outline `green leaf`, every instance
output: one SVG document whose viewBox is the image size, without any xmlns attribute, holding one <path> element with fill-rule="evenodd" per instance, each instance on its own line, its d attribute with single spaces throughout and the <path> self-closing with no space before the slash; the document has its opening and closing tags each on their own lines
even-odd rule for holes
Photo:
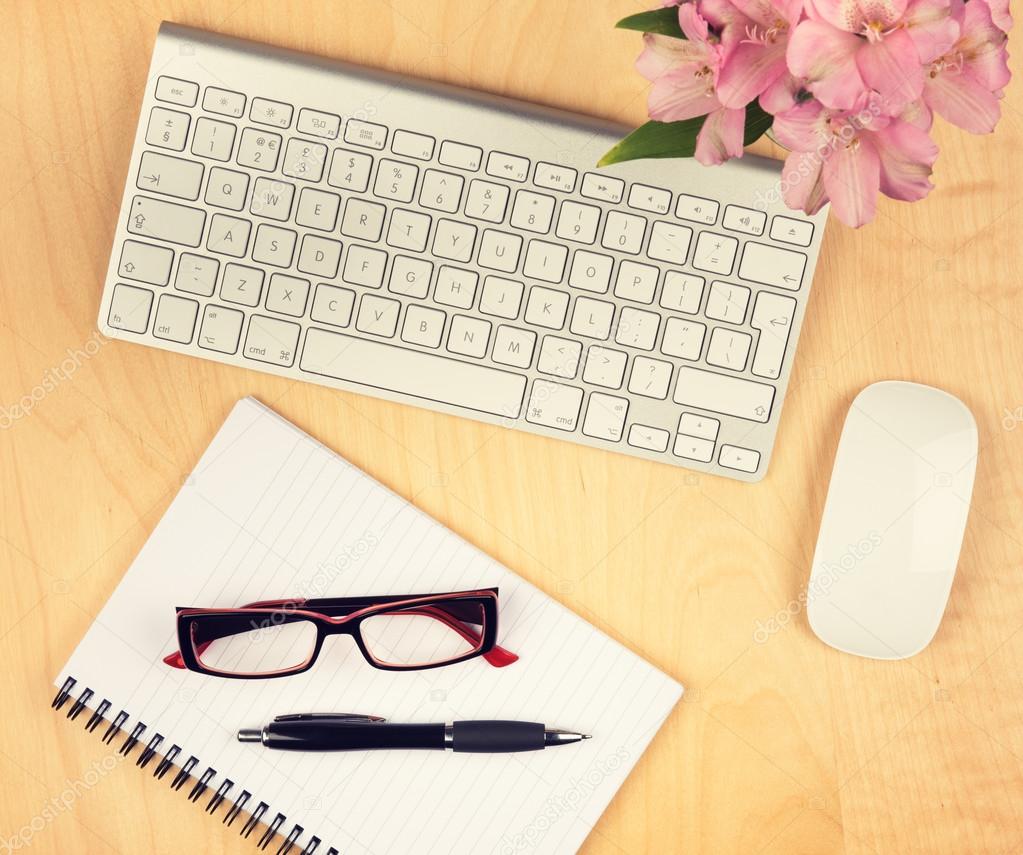
<svg viewBox="0 0 1023 855">
<path fill-rule="evenodd" d="M 744 133 L 744 146 L 748 146 L 761 137 L 771 126 L 773 122 L 773 116 L 762 109 L 757 101 L 753 101 L 747 104 Z"/>
<path fill-rule="evenodd" d="M 630 15 L 616 23 L 617 28 L 653 33 L 682 39 L 686 38 L 679 25 L 678 7 L 669 7 Z"/>
</svg>

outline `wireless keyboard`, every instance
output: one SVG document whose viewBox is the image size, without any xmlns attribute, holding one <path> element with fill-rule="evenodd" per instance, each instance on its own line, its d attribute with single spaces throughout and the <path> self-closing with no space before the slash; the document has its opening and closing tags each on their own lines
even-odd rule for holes
<svg viewBox="0 0 1023 855">
<path fill-rule="evenodd" d="M 779 199 L 779 164 L 750 156 L 714 169 L 681 159 L 624 163 L 598 170 L 593 165 L 628 129 L 558 111 L 308 56 L 164 23 L 155 46 L 98 320 L 106 336 L 481 420 L 485 422 L 747 481 L 762 479 L 768 464 L 826 217 L 790 212 Z"/>
</svg>

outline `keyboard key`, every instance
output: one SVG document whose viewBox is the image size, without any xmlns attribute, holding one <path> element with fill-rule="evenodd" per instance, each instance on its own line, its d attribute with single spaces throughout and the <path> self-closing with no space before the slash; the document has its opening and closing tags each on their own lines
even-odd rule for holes
<svg viewBox="0 0 1023 855">
<path fill-rule="evenodd" d="M 203 164 L 149 151 L 142 153 L 136 185 L 139 189 L 187 200 L 197 200 L 204 170 Z"/>
<path fill-rule="evenodd" d="M 342 279 L 347 283 L 372 288 L 381 288 L 387 260 L 387 253 L 382 250 L 356 245 L 351 245 L 348 250 L 342 275 Z"/>
<path fill-rule="evenodd" d="M 113 287 L 107 321 L 110 327 L 125 331 L 137 333 L 144 333 L 148 326 L 148 322 L 154 295 L 150 290 L 118 283 Z"/>
<path fill-rule="evenodd" d="M 576 250 L 569 276 L 569 283 L 572 287 L 596 293 L 606 293 L 609 287 L 613 263 L 612 257 L 583 250 Z"/>
<path fill-rule="evenodd" d="M 533 183 L 540 187 L 556 190 L 567 193 L 573 192 L 578 174 L 576 170 L 570 167 L 541 161 L 535 167 Z"/>
<path fill-rule="evenodd" d="M 299 271 L 313 276 L 332 279 L 337 275 L 342 249 L 341 242 L 330 239 L 317 235 L 307 234 L 303 238 L 296 267 Z"/>
<path fill-rule="evenodd" d="M 483 152 L 481 148 L 474 146 L 448 140 L 444 140 L 440 146 L 439 162 L 446 166 L 471 171 L 478 171 L 481 165 Z"/>
<path fill-rule="evenodd" d="M 197 120 L 191 148 L 192 154 L 220 161 L 228 161 L 231 157 L 236 131 L 235 126 L 230 123 L 201 117 Z"/>
<path fill-rule="evenodd" d="M 387 209 L 381 204 L 357 198 L 349 198 L 346 204 L 340 228 L 341 234 L 353 238 L 374 242 L 379 241 L 382 232 L 383 224 Z"/>
<path fill-rule="evenodd" d="M 261 223 L 257 229 L 252 255 L 254 261 L 279 267 L 285 268 L 290 267 L 298 234 L 292 231 Z"/>
<path fill-rule="evenodd" d="M 466 309 L 470 308 L 473 304 L 478 281 L 478 274 L 474 271 L 465 270 L 448 266 L 440 266 L 434 296 L 435 302 L 445 305 Z"/>
<path fill-rule="evenodd" d="M 244 316 L 243 312 L 210 304 L 205 307 L 199 336 L 197 343 L 202 348 L 224 353 L 232 354 L 237 351 Z"/>
<path fill-rule="evenodd" d="M 293 112 L 292 106 L 285 103 L 262 98 L 254 97 L 251 104 L 249 115 L 250 120 L 259 124 L 285 129 L 290 126 Z"/>
<path fill-rule="evenodd" d="M 583 346 L 579 342 L 548 335 L 543 340 L 537 362 L 537 370 L 542 373 L 567 379 L 573 379 L 576 375 Z"/>
<path fill-rule="evenodd" d="M 301 191 L 296 216 L 296 223 L 301 226 L 332 232 L 336 225 L 340 204 L 340 195 L 308 187 L 304 187 Z"/>
<path fill-rule="evenodd" d="M 716 440 L 720 427 L 720 422 L 713 418 L 692 413 L 682 413 L 677 432 L 689 436 L 712 440 Z"/>
<path fill-rule="evenodd" d="M 281 143 L 281 137 L 275 133 L 267 132 L 251 128 L 246 128 L 242 131 L 236 160 L 239 165 L 268 172 L 273 172 L 277 165 Z"/>
<path fill-rule="evenodd" d="M 439 348 L 446 319 L 445 312 L 418 305 L 410 305 L 407 310 L 400 339 L 406 342 L 432 348 Z"/>
<path fill-rule="evenodd" d="M 521 235 L 501 232 L 491 229 L 486 229 L 482 236 L 477 263 L 482 267 L 505 272 L 513 272 L 517 269 L 523 241 Z"/>
<path fill-rule="evenodd" d="M 486 168 L 486 173 L 494 177 L 520 182 L 524 182 L 527 177 L 530 163 L 527 158 L 512 155 L 497 151 L 493 151 L 489 155 Z"/>
<path fill-rule="evenodd" d="M 537 378 L 533 383 L 530 399 L 526 411 L 526 420 L 533 423 L 565 431 L 573 431 L 576 427 L 583 397 L 583 390 L 574 387 Z"/>
<path fill-rule="evenodd" d="M 170 248 L 131 240 L 124 240 L 118 267 L 118 276 L 163 287 L 168 284 L 174 255 L 174 251 Z"/>
<path fill-rule="evenodd" d="M 455 314 L 452 318 L 448 339 L 447 350 L 451 352 L 479 359 L 485 356 L 490 335 L 491 323 L 484 320 Z"/>
<path fill-rule="evenodd" d="M 283 367 L 289 367 L 293 364 L 301 328 L 298 324 L 282 320 L 256 315 L 252 315 L 249 321 L 245 344 L 241 353 L 247 358 Z M 309 336 L 314 331 L 310 329 Z"/>
<path fill-rule="evenodd" d="M 608 388 L 621 388 L 627 363 L 627 355 L 623 352 L 594 345 L 588 349 L 583 375 L 583 380 L 587 383 Z"/>
<path fill-rule="evenodd" d="M 129 213 L 127 229 L 130 233 L 149 238 L 196 247 L 200 243 L 207 213 L 203 210 L 141 196 L 135 196 Z"/>
<path fill-rule="evenodd" d="M 556 200 L 548 195 L 520 189 L 516 194 L 510 222 L 513 227 L 527 231 L 544 234 L 550 230 Z"/>
<path fill-rule="evenodd" d="M 466 216 L 472 218 L 494 223 L 499 223 L 503 221 L 509 195 L 509 188 L 503 185 L 496 184 L 478 179 L 474 179 L 470 183 L 464 211 Z"/>
<path fill-rule="evenodd" d="M 205 195 L 205 200 L 207 204 L 240 212 L 244 206 L 248 187 L 249 179 L 247 174 L 219 167 L 211 167 Z"/>
<path fill-rule="evenodd" d="M 358 193 L 365 192 L 368 186 L 370 173 L 373 160 L 371 155 L 338 149 L 333 154 L 327 181 L 331 186 L 349 190 Z"/>
<path fill-rule="evenodd" d="M 283 222 L 289 220 L 295 189 L 295 185 L 275 179 L 257 177 L 255 181 L 249 210 L 254 215 Z"/>
<path fill-rule="evenodd" d="M 396 155 L 414 158 L 419 160 L 428 161 L 432 159 L 435 143 L 434 137 L 402 130 L 396 130 L 392 140 L 391 149 Z"/>
<path fill-rule="evenodd" d="M 323 144 L 293 138 L 288 141 L 285 152 L 282 168 L 282 173 L 287 176 L 317 183 L 322 178 L 327 158 L 327 147 Z"/>
<path fill-rule="evenodd" d="M 528 277 L 551 283 L 560 283 L 564 277 L 568 249 L 562 245 L 534 239 L 528 245 L 523 266 L 523 274 Z"/>
<path fill-rule="evenodd" d="M 752 337 L 745 333 L 724 328 L 715 328 L 712 332 L 706 358 L 707 364 L 736 371 L 744 370 L 752 342 Z"/>
<path fill-rule="evenodd" d="M 663 221 L 658 221 L 653 224 L 647 255 L 651 258 L 679 265 L 684 264 L 688 255 L 692 234 L 692 229 L 683 225 L 674 224 Z"/>
<path fill-rule="evenodd" d="M 385 158 L 380 160 L 373 192 L 378 197 L 405 203 L 411 202 L 413 197 L 419 170 L 416 166 Z"/>
<path fill-rule="evenodd" d="M 617 297 L 647 304 L 653 303 L 659 272 L 657 268 L 649 265 L 642 264 L 629 260 L 623 260 L 620 264 L 615 286 L 614 293 Z"/>
<path fill-rule="evenodd" d="M 598 392 L 594 392 L 589 395 L 586 414 L 582 428 L 582 433 L 588 436 L 614 442 L 618 442 L 622 438 L 625 422 L 629 407 L 629 403 L 626 399 Z"/>
<path fill-rule="evenodd" d="M 182 344 L 188 344 L 192 339 L 195 329 L 195 325 L 198 309 L 198 303 L 193 300 L 169 294 L 163 294 L 159 301 L 154 322 L 153 335 L 158 338 L 172 341 Z"/>
<path fill-rule="evenodd" d="M 694 314 L 698 312 L 702 298 L 704 279 L 694 275 L 670 270 L 665 273 L 665 279 L 661 294 L 660 302 L 661 306 L 672 311 Z"/>
<path fill-rule="evenodd" d="M 617 343 L 645 350 L 652 350 L 655 342 L 660 321 L 659 315 L 647 311 L 643 311 L 629 307 L 624 307 L 621 311 L 618 326 L 615 337 Z"/>
<path fill-rule="evenodd" d="M 347 143 L 377 150 L 381 150 L 385 147 L 388 132 L 386 126 L 354 119 L 349 119 L 346 124 L 344 134 L 344 139 Z"/>
<path fill-rule="evenodd" d="M 394 258 L 389 283 L 389 290 L 394 293 L 419 299 L 424 299 L 428 294 L 433 267 L 432 262 L 419 258 L 413 258 L 399 255 Z"/>
<path fill-rule="evenodd" d="M 264 272 L 259 269 L 232 263 L 227 263 L 221 285 L 221 299 L 233 303 L 255 307 L 260 303 L 264 278 Z"/>
<path fill-rule="evenodd" d="M 751 290 L 745 287 L 724 282 L 717 281 L 712 283 L 705 311 L 707 317 L 718 320 L 738 325 L 743 323 L 748 305 Z"/>
<path fill-rule="evenodd" d="M 705 231 L 699 234 L 693 256 L 692 266 L 700 270 L 728 276 L 732 269 L 738 245 L 738 241 L 734 238 Z"/>
<path fill-rule="evenodd" d="M 301 318 L 304 315 L 310 287 L 309 281 L 301 278 L 276 273 L 271 276 L 264 307 L 269 311 Z"/>
<path fill-rule="evenodd" d="M 539 286 L 534 286 L 530 291 L 524 318 L 527 323 L 551 329 L 561 329 L 564 325 L 569 298 L 567 293 L 553 290 Z"/>
<path fill-rule="evenodd" d="M 666 321 L 664 335 L 661 345 L 661 351 L 667 355 L 695 361 L 699 359 L 706 330 L 705 325 L 694 321 L 689 321 L 669 316 Z"/>
<path fill-rule="evenodd" d="M 583 180 L 580 192 L 583 197 L 614 204 L 620 203 L 623 197 L 625 188 L 625 182 L 617 178 L 590 172 L 585 174 Z"/>
<path fill-rule="evenodd" d="M 600 219 L 600 208 L 594 206 L 567 200 L 562 204 L 559 214 L 556 235 L 560 238 L 577 242 L 591 244 L 595 241 Z"/>
<path fill-rule="evenodd" d="M 146 142 L 150 145 L 162 148 L 180 151 L 184 149 L 190 122 L 190 115 L 181 112 L 158 107 L 154 107 L 151 111 L 146 136 Z"/>
<path fill-rule="evenodd" d="M 713 459 L 714 441 L 696 438 L 680 434 L 676 436 L 672 453 L 679 457 L 708 464 Z"/>
<path fill-rule="evenodd" d="M 391 214 L 386 241 L 389 246 L 420 252 L 426 249 L 431 220 L 428 215 L 403 209 L 394 209 Z"/>
<path fill-rule="evenodd" d="M 484 314 L 511 319 L 515 319 L 518 315 L 524 290 L 523 283 L 495 276 L 487 276 L 484 281 L 479 306 L 479 311 Z"/>
<path fill-rule="evenodd" d="M 762 290 L 756 297 L 750 325 L 760 332 L 751 369 L 752 374 L 771 379 L 779 378 L 796 306 L 796 299 Z"/>
<path fill-rule="evenodd" d="M 684 366 L 679 368 L 673 399 L 678 404 L 735 416 L 757 422 L 765 423 L 769 420 L 775 391 L 773 386 L 741 378 L 722 375 L 691 367 Z"/>
<path fill-rule="evenodd" d="M 607 216 L 601 243 L 605 248 L 637 255 L 642 247 L 646 226 L 646 220 L 642 217 L 617 211 L 610 211 Z"/>
<path fill-rule="evenodd" d="M 203 296 L 211 296 L 214 292 L 220 265 L 219 260 L 189 253 L 183 253 L 180 258 L 174 285 L 176 290 Z"/>
<path fill-rule="evenodd" d="M 203 101 L 203 110 L 235 118 L 243 117 L 246 100 L 246 96 L 241 93 L 210 86 L 205 89 Z"/>
<path fill-rule="evenodd" d="M 761 456 L 759 452 L 755 450 L 724 444 L 719 453 L 719 464 L 725 467 L 753 474 L 758 468 Z"/>
<path fill-rule="evenodd" d="M 762 235 L 766 224 L 766 213 L 743 207 L 728 204 L 725 209 L 722 225 L 727 229 L 755 236 Z"/>
<path fill-rule="evenodd" d="M 573 334 L 601 340 L 605 340 L 609 337 L 615 309 L 614 304 L 580 296 L 575 301 L 570 329 Z"/>
<path fill-rule="evenodd" d="M 310 314 L 313 321 L 340 327 L 346 327 L 350 324 L 355 298 L 355 293 L 349 289 L 322 283 L 317 285 Z"/>
<path fill-rule="evenodd" d="M 296 129 L 300 133 L 330 140 L 336 139 L 340 130 L 341 119 L 338 115 L 305 108 L 299 111 Z"/>
<path fill-rule="evenodd" d="M 719 208 L 719 204 L 712 200 L 685 194 L 680 194 L 676 203 L 675 216 L 681 219 L 708 225 L 713 225 L 716 221 Z"/>
<path fill-rule="evenodd" d="M 667 190 L 646 185 L 635 183 L 630 188 L 628 203 L 630 207 L 662 215 L 667 214 L 670 210 L 672 194 Z"/>
<path fill-rule="evenodd" d="M 813 223 L 777 215 L 772 220 L 770 235 L 772 239 L 777 241 L 805 247 L 811 244 L 814 228 Z"/>
<path fill-rule="evenodd" d="M 638 356 L 633 360 L 632 371 L 628 386 L 628 392 L 650 398 L 663 399 L 667 397 L 672 371 L 671 363 L 642 356 Z"/>
<path fill-rule="evenodd" d="M 206 248 L 211 251 L 239 258 L 244 257 L 247 251 L 251 226 L 249 221 L 236 218 L 221 214 L 214 214 L 212 218 L 206 244 Z"/>
<path fill-rule="evenodd" d="M 440 219 L 434 234 L 433 254 L 446 259 L 467 263 L 471 259 L 475 243 L 477 228 L 470 224 L 447 219 Z"/>
<path fill-rule="evenodd" d="M 663 452 L 667 449 L 670 435 L 667 430 L 640 424 L 633 424 L 630 428 L 627 440 L 630 445 L 650 451 Z"/>
<path fill-rule="evenodd" d="M 157 81 L 155 92 L 156 99 L 162 101 L 188 107 L 193 107 L 197 100 L 199 86 L 192 82 L 166 76 L 160 76 Z"/>
<path fill-rule="evenodd" d="M 363 332 L 384 337 L 393 337 L 396 331 L 397 321 L 401 306 L 399 301 L 368 294 L 362 297 L 356 322 L 356 329 Z"/>
<path fill-rule="evenodd" d="M 449 213 L 455 213 L 459 210 L 464 179 L 459 175 L 434 169 L 426 169 L 420 195 L 420 204 L 424 207 Z"/>
<path fill-rule="evenodd" d="M 523 376 L 485 366 L 313 328 L 307 334 L 300 367 L 305 371 L 414 397 L 508 418 L 518 418 L 526 382 Z"/>
<path fill-rule="evenodd" d="M 800 288 L 807 258 L 803 253 L 748 241 L 744 248 L 738 275 L 745 280 L 795 291 Z"/>
<path fill-rule="evenodd" d="M 520 368 L 528 368 L 531 363 L 537 337 L 536 332 L 503 325 L 498 327 L 494 343 L 492 358 L 497 363 Z"/>
</svg>

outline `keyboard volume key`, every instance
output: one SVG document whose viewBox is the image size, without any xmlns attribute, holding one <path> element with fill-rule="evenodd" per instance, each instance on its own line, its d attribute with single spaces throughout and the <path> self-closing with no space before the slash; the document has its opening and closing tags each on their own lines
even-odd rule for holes
<svg viewBox="0 0 1023 855">
<path fill-rule="evenodd" d="M 199 209 L 142 196 L 135 196 L 129 213 L 127 228 L 130 233 L 149 238 L 196 247 L 200 244 L 207 213 Z"/>
<path fill-rule="evenodd" d="M 769 422 L 775 391 L 773 386 L 737 377 L 730 377 L 690 367 L 684 366 L 679 368 L 673 400 L 679 404 L 713 412 L 726 414 L 762 423 Z"/>
</svg>

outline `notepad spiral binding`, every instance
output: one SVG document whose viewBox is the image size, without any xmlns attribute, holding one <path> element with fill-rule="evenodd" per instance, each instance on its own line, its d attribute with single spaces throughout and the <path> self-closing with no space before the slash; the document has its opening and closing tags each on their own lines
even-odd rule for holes
<svg viewBox="0 0 1023 855">
<path fill-rule="evenodd" d="M 188 795 L 189 801 L 198 802 L 212 785 L 217 773 L 214 768 L 208 767 L 195 781 Z M 230 779 L 224 778 L 215 789 L 204 810 L 213 816 L 235 785 Z M 124 730 L 130 716 L 123 708 L 109 723 L 101 741 L 109 745 Z M 143 770 L 153 760 L 165 738 L 157 732 L 149 740 L 135 762 Z M 183 749 L 175 744 L 168 749 L 154 769 L 154 777 L 158 780 L 164 779 Z M 201 763 L 193 754 L 179 768 L 170 785 L 175 790 L 180 790 L 192 776 L 192 772 Z M 261 800 L 240 829 L 241 836 L 248 838 L 271 808 Z M 221 820 L 230 828 L 253 796 L 244 788 Z M 262 850 L 266 849 L 286 821 L 286 816 L 278 812 L 255 844 Z M 117 753 L 128 757 L 143 736 L 147 726 L 141 721 L 137 721 Z M 77 719 L 95 694 L 91 688 L 85 687 L 65 714 L 70 721 Z M 112 707 L 110 700 L 104 699 L 96 706 L 85 726 L 88 732 L 95 731 Z M 68 676 L 50 705 L 56 710 L 62 710 L 78 681 Z M 289 855 L 304 832 L 302 825 L 294 824 L 290 832 L 277 850 L 277 855 Z M 313 855 L 319 851 L 321 839 L 312 835 L 300 855 Z M 331 846 L 324 855 L 340 855 L 339 850 Z"/>
</svg>

